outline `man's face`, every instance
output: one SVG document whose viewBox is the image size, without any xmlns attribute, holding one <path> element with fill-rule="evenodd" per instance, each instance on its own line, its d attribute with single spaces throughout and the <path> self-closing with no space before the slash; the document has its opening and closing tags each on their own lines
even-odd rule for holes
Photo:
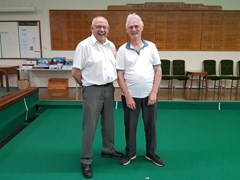
<svg viewBox="0 0 240 180">
<path fill-rule="evenodd" d="M 129 21 L 127 27 L 127 33 L 129 36 L 129 37 L 131 40 L 138 39 L 140 38 L 141 40 L 141 33 L 142 35 L 143 28 L 140 24 L 138 20 L 134 19 L 133 19 Z"/>
<path fill-rule="evenodd" d="M 109 30 L 109 25 L 106 19 L 105 19 L 101 17 L 100 17 L 96 19 L 91 27 L 91 29 L 92 33 L 97 40 L 101 43 L 104 43 L 107 37 Z"/>
</svg>

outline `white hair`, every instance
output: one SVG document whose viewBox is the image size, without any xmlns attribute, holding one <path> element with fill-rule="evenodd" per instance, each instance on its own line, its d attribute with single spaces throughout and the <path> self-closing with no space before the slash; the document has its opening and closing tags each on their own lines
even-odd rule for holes
<svg viewBox="0 0 240 180">
<path fill-rule="evenodd" d="M 98 17 L 93 18 L 92 23 L 92 25 L 96 25 L 94 24 L 98 21 L 102 21 L 102 20 L 106 21 L 106 22 L 109 27 L 108 21 L 105 17 L 101 16 L 96 16 Z"/>
<path fill-rule="evenodd" d="M 126 29 L 128 26 L 128 24 L 130 20 L 134 19 L 138 20 L 141 27 L 145 26 L 144 25 L 144 24 L 140 16 L 135 13 L 131 14 L 129 14 L 126 20 Z"/>
</svg>

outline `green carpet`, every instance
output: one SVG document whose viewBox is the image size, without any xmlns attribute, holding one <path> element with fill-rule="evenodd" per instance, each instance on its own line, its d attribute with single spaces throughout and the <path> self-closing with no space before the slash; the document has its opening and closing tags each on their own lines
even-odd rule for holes
<svg viewBox="0 0 240 180">
<path fill-rule="evenodd" d="M 158 135 L 158 145 L 157 152 L 166 163 L 166 167 L 157 167 L 152 163 L 145 159 L 145 140 L 142 120 L 139 121 L 137 136 L 137 158 L 127 166 L 120 165 L 118 159 L 109 159 L 101 158 L 101 141 L 100 126 L 98 126 L 94 143 L 93 179 L 99 179 L 130 180 L 134 179 L 141 180 L 149 179 L 164 180 L 231 180 L 240 179 L 239 165 L 240 159 L 240 145 L 239 141 L 240 133 L 239 129 L 240 125 L 239 115 L 239 110 L 196 110 L 192 109 L 184 110 L 178 110 L 160 109 L 158 113 L 157 129 Z M 68 179 L 75 180 L 83 179 L 80 169 L 80 163 L 79 159 L 81 151 L 81 117 L 82 109 L 68 109 L 48 109 L 12 140 L 0 150 L 0 176 L 2 180 L 64 180 Z M 117 150 L 124 152 L 125 146 L 123 119 L 123 110 L 118 108 L 115 112 L 115 142 Z"/>
</svg>

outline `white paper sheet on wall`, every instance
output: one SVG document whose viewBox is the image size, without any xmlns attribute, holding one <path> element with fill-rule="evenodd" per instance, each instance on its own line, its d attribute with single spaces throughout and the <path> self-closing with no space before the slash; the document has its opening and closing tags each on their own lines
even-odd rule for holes
<svg viewBox="0 0 240 180">
<path fill-rule="evenodd" d="M 41 58 L 40 47 L 39 30 L 38 32 L 39 27 L 37 24 L 37 22 L 30 22 L 28 23 L 19 23 L 19 32 L 20 50 L 20 54 L 21 58 Z"/>
</svg>

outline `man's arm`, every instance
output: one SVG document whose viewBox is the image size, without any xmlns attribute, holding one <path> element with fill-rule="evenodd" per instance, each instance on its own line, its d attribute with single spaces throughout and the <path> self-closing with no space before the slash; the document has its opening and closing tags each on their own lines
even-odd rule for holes
<svg viewBox="0 0 240 180">
<path fill-rule="evenodd" d="M 155 104 L 157 100 L 157 95 L 161 81 L 162 77 L 162 71 L 161 66 L 157 66 L 155 67 L 154 68 L 154 78 L 153 85 L 150 95 L 149 94 L 148 105 L 150 105 Z"/>
<path fill-rule="evenodd" d="M 82 75 L 81 70 L 73 67 L 72 70 L 72 75 L 76 82 L 81 86 L 82 86 L 82 80 L 81 82 L 82 78 Z"/>
<path fill-rule="evenodd" d="M 120 87 L 120 88 L 124 95 L 126 99 L 126 106 L 131 109 L 135 110 L 136 108 L 136 104 L 134 100 L 130 94 L 126 85 L 124 78 L 124 71 L 119 71 L 117 72 L 118 78 L 118 83 Z"/>
</svg>

